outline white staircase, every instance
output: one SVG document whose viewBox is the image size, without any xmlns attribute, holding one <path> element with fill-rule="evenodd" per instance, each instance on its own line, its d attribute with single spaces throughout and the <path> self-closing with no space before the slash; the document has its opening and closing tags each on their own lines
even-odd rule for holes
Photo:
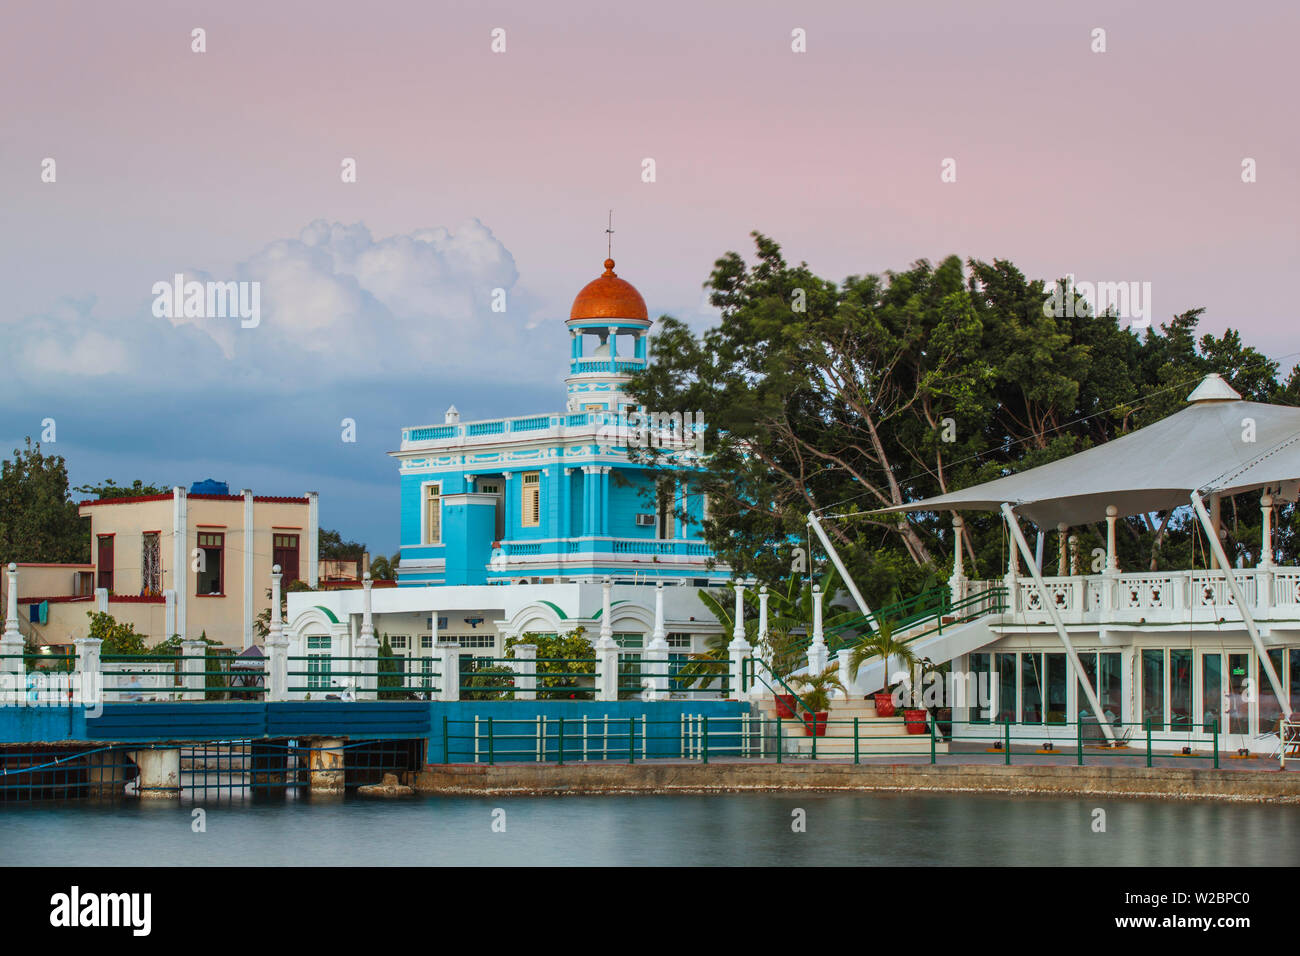
<svg viewBox="0 0 1300 956">
<path fill-rule="evenodd" d="M 938 632 L 927 635 L 909 643 L 917 658 L 927 658 L 936 664 L 941 664 L 975 650 L 997 639 L 990 625 L 999 619 L 999 615 L 989 614 L 965 623 L 955 623 Z M 839 676 L 852 698 L 862 698 L 865 694 L 886 685 L 886 676 L 883 662 L 876 658 L 863 663 L 855 680 L 850 677 L 847 660 L 842 658 Z M 932 628 L 935 620 L 931 619 L 913 629 Z M 909 632 L 904 631 L 900 635 L 905 641 Z M 897 661 L 893 660 L 892 670 L 896 670 Z"/>
<path fill-rule="evenodd" d="M 891 717 L 878 717 L 873 702 L 859 698 L 832 701 L 825 735 L 815 739 L 817 757 L 852 758 L 854 754 L 854 720 L 857 719 L 857 752 L 860 757 L 888 755 L 929 755 L 931 746 L 930 732 L 909 735 L 901 713 Z M 794 756 L 812 756 L 814 738 L 807 734 L 808 726 L 800 718 L 780 718 L 780 736 L 783 754 Z M 766 696 L 757 702 L 758 713 L 768 721 L 777 721 L 776 702 L 771 696 Z M 941 738 L 935 742 L 935 753 L 947 753 L 947 746 Z"/>
</svg>

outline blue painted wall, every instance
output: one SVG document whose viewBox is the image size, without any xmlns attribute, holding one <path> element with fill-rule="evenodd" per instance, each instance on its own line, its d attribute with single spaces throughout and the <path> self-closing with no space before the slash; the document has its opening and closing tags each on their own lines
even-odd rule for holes
<svg viewBox="0 0 1300 956">
<path fill-rule="evenodd" d="M 86 727 L 86 710 L 81 707 L 51 707 L 5 706 L 0 708 L 0 743 L 25 743 L 88 739 Z"/>
</svg>

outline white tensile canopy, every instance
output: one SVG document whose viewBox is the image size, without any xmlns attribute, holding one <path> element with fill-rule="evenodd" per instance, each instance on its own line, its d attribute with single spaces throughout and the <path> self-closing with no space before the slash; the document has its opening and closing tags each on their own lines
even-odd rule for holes
<svg viewBox="0 0 1300 956">
<path fill-rule="evenodd" d="M 882 510 L 886 512 L 921 511 L 1001 510 L 1015 547 L 1026 561 L 1045 608 L 1071 660 L 1093 713 L 1102 713 L 1094 688 L 1083 672 L 1072 643 L 1017 520 L 1017 512 L 1044 529 L 1060 524 L 1072 526 L 1107 518 L 1107 508 L 1114 506 L 1116 516 L 1171 509 L 1191 504 L 1206 534 L 1208 543 L 1259 656 L 1259 661 L 1289 721 L 1292 710 L 1289 695 L 1271 662 L 1244 597 L 1202 499 L 1202 495 L 1221 496 L 1263 489 L 1284 500 L 1295 501 L 1300 487 L 1300 409 L 1246 401 L 1217 374 L 1209 374 L 1188 397 L 1188 407 L 1149 426 L 1055 462 L 959 491 Z M 1113 743 L 1112 730 L 1103 723 L 1104 734 Z"/>
<path fill-rule="evenodd" d="M 889 508 L 885 512 L 924 511 L 998 510 L 1004 502 L 1043 529 L 1061 523 L 1072 526 L 1105 519 L 1107 506 L 1115 506 L 1120 516 L 1187 506 L 1192 492 L 1227 495 L 1271 487 L 1277 496 L 1294 501 L 1300 480 L 1300 408 L 1245 401 L 1216 374 L 1210 374 L 1188 398 L 1189 406 L 1173 415 L 1124 436 L 1054 462 L 948 494 Z"/>
</svg>

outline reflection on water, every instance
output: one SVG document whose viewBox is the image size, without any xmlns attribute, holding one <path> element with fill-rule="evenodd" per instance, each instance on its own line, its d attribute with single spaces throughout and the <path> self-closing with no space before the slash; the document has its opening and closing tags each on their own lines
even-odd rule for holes
<svg viewBox="0 0 1300 956">
<path fill-rule="evenodd" d="M 1300 862 L 1300 808 L 1212 803 L 930 795 L 784 794 L 528 797 L 420 797 L 392 802 L 355 798 L 264 804 L 221 802 L 206 803 L 206 832 L 192 832 L 192 803 L 17 807 L 0 810 L 0 863 L 35 865 L 497 865 L 1025 865 L 1294 865 Z M 1093 809 L 1105 809 L 1106 833 L 1092 832 Z M 806 810 L 806 833 L 792 832 L 793 810 Z M 493 832 L 495 808 L 504 809 L 505 832 Z"/>
</svg>

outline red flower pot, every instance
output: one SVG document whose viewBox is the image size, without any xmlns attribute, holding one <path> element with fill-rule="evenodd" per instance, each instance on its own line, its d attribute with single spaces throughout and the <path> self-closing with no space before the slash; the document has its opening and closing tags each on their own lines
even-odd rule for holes
<svg viewBox="0 0 1300 956">
<path fill-rule="evenodd" d="M 905 708 L 903 712 L 907 733 L 912 734 L 923 734 L 927 732 L 927 722 L 928 712 L 923 709 L 919 709 Z"/>
<path fill-rule="evenodd" d="M 828 712 L 818 712 L 815 714 L 804 714 L 803 719 L 806 736 L 825 736 L 827 730 Z"/>
<path fill-rule="evenodd" d="M 789 695 L 780 695 L 775 695 L 776 714 L 778 718 L 786 719 L 795 717 L 795 696 L 791 694 Z"/>
<path fill-rule="evenodd" d="M 895 708 L 892 695 L 884 692 L 873 695 L 877 716 L 882 717 L 890 717 L 895 715 Z"/>
</svg>

